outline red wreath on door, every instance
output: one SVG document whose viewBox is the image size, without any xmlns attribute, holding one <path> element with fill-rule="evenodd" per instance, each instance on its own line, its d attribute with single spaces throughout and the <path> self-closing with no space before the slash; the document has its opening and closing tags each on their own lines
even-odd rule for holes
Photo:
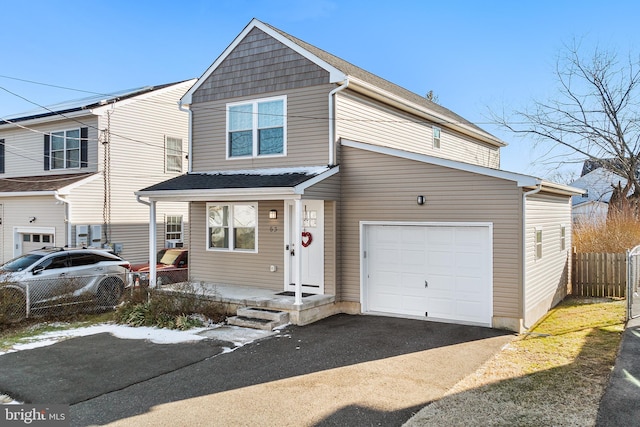
<svg viewBox="0 0 640 427">
<path fill-rule="evenodd" d="M 303 247 L 307 247 L 312 243 L 313 237 L 312 239 L 312 234 L 309 232 L 305 231 L 303 232 L 302 233 L 302 241 L 301 243 Z"/>
</svg>

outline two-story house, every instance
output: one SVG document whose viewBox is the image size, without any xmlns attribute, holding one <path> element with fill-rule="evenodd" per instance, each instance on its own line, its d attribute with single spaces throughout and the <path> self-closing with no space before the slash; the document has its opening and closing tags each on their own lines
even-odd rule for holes
<svg viewBox="0 0 640 427">
<path fill-rule="evenodd" d="M 152 204 L 178 200 L 190 203 L 190 274 L 192 281 L 210 284 L 221 294 L 232 288 L 243 289 L 247 298 L 240 304 L 287 309 L 293 323 L 304 324 L 337 312 L 377 314 L 473 324 L 520 330 L 530 326 L 566 295 L 570 268 L 571 226 L 571 197 L 577 190 L 529 176 L 500 170 L 500 150 L 506 144 L 453 112 L 260 21 L 253 19 L 180 101 L 190 112 L 189 173 L 145 188 L 136 194 Z M 289 297 L 290 306 L 280 304 Z"/>
<path fill-rule="evenodd" d="M 176 83 L 139 88 L 62 103 L 37 110 L 0 119 L 0 258 L 3 262 L 36 248 L 47 246 L 81 246 L 110 247 L 130 262 L 143 262 L 149 258 L 149 208 L 137 200 L 133 192 L 143 186 L 183 174 L 187 167 L 188 113 L 177 108 L 177 102 L 196 80 Z M 188 205 L 183 202 L 161 204 L 152 222 L 160 224 L 156 241 L 158 247 L 180 244 L 188 238 Z"/>
</svg>

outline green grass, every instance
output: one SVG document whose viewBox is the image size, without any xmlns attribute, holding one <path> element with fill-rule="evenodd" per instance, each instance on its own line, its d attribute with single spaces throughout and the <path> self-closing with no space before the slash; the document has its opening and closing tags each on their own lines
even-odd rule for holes
<svg viewBox="0 0 640 427">
<path fill-rule="evenodd" d="M 495 426 L 585 426 L 594 425 L 599 402 L 607 384 L 616 357 L 624 327 L 626 302 L 619 300 L 605 300 L 568 298 L 552 310 L 526 334 L 521 336 L 474 374 L 461 382 L 444 398 L 430 405 L 411 421 L 410 426 L 461 426 L 472 425 Z"/>
</svg>

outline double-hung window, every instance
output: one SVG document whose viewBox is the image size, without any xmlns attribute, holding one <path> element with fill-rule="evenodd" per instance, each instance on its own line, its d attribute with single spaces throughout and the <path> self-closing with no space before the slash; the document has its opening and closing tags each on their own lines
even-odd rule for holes
<svg viewBox="0 0 640 427">
<path fill-rule="evenodd" d="M 227 158 L 286 155 L 286 97 L 260 99 L 246 102 L 227 104 Z"/>
<path fill-rule="evenodd" d="M 56 131 L 44 135 L 44 170 L 68 169 L 83 168 L 88 167 L 87 149 L 88 143 L 88 128 L 81 128 Z"/>
<path fill-rule="evenodd" d="M 167 215 L 165 223 L 166 223 L 166 227 L 165 240 L 182 240 L 183 218 L 181 215 Z"/>
<path fill-rule="evenodd" d="M 251 204 L 236 203 L 232 204 L 221 204 L 207 203 L 207 249 L 212 250 L 255 252 L 257 251 L 257 204 Z"/>
<path fill-rule="evenodd" d="M 165 172 L 182 172 L 182 139 L 170 137 L 166 137 L 165 142 L 165 151 L 166 155 L 165 164 Z"/>
<path fill-rule="evenodd" d="M 432 130 L 433 134 L 433 148 L 436 149 L 440 149 L 441 146 L 440 141 L 441 134 L 441 130 L 439 127 L 433 126 Z"/>
<path fill-rule="evenodd" d="M 534 238 L 535 248 L 535 259 L 541 259 L 543 255 L 543 237 L 542 228 L 536 227 L 535 230 Z"/>
</svg>

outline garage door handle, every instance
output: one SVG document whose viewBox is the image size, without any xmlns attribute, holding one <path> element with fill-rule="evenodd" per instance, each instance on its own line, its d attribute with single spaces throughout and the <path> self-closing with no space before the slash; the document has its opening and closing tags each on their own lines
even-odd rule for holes
<svg viewBox="0 0 640 427">
<path fill-rule="evenodd" d="M 429 287 L 428 286 L 428 283 L 425 279 L 425 288 Z"/>
</svg>

